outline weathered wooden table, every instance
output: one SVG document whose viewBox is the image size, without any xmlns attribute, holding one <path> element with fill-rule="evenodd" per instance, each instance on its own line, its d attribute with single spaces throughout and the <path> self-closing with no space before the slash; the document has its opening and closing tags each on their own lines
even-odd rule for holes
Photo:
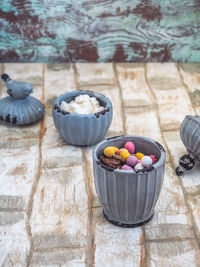
<svg viewBox="0 0 200 267">
<path fill-rule="evenodd" d="M 177 65 L 172 63 L 165 64 L 151 63 L 148 64 L 58 64 L 53 65 L 35 64 L 0 64 L 0 73 L 7 72 L 14 79 L 28 81 L 34 85 L 34 95 L 39 98 L 45 103 L 46 111 L 44 120 L 37 124 L 26 127 L 12 127 L 0 123 L 0 173 L 0 266 L 7 266 L 124 266 L 200 266 L 200 168 L 198 164 L 193 171 L 187 173 L 182 177 L 177 177 L 174 171 L 179 158 L 186 151 L 179 137 L 179 127 L 186 114 L 200 114 L 200 64 Z M 157 204 L 153 220 L 141 228 L 127 229 L 114 226 L 104 219 L 101 206 L 95 192 L 92 169 L 92 159 L 91 154 L 93 147 L 85 148 L 73 147 L 64 143 L 59 136 L 53 124 L 51 113 L 51 106 L 55 98 L 64 92 L 78 89 L 88 89 L 103 93 L 112 100 L 114 107 L 114 118 L 107 136 L 112 136 L 125 133 L 147 136 L 157 140 L 164 145 L 167 155 L 166 169 L 163 188 Z M 1 83 L 1 98 L 6 94 L 5 86 Z"/>
</svg>

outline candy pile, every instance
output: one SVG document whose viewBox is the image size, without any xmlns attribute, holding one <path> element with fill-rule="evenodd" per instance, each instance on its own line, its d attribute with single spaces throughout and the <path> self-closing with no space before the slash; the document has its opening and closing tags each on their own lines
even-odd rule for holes
<svg viewBox="0 0 200 267">
<path fill-rule="evenodd" d="M 84 94 L 77 96 L 76 98 L 69 103 L 67 103 L 64 101 L 61 102 L 60 107 L 64 110 L 72 113 L 83 114 L 90 114 L 102 111 L 104 108 L 102 105 L 101 107 L 98 101 L 95 97 L 90 97 L 90 96 L 86 94 Z"/>
<path fill-rule="evenodd" d="M 137 172 L 144 169 L 149 167 L 154 164 L 158 160 L 155 155 L 144 155 L 143 153 L 139 152 L 138 152 L 134 154 L 135 150 L 135 146 L 134 143 L 129 141 L 125 143 L 124 147 L 119 149 L 118 148 L 113 146 L 107 147 L 104 150 L 104 154 L 100 156 L 99 160 L 107 166 L 116 169 L 128 170 L 133 171 L 133 170 Z"/>
</svg>

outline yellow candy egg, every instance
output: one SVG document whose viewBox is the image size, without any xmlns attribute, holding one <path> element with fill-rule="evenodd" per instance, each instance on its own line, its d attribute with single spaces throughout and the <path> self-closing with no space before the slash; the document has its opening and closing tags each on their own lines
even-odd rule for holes
<svg viewBox="0 0 200 267">
<path fill-rule="evenodd" d="M 120 150 L 120 155 L 122 159 L 123 162 L 127 161 L 126 160 L 130 155 L 130 154 L 127 149 L 124 149 L 124 148 Z"/>
<path fill-rule="evenodd" d="M 144 156 L 144 154 L 143 154 L 139 152 L 134 155 L 138 158 L 137 159 L 141 160 Z"/>
<path fill-rule="evenodd" d="M 117 153 L 119 149 L 116 147 L 112 146 L 113 150 L 114 148 L 115 153 Z"/>
<path fill-rule="evenodd" d="M 105 156 L 110 158 L 111 157 L 115 154 L 115 149 L 112 147 L 106 147 L 104 150 L 104 154 Z"/>
</svg>

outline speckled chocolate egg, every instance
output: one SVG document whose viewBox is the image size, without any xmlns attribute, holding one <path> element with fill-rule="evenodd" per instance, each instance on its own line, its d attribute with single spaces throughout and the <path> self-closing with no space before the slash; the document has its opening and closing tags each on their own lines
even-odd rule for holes
<svg viewBox="0 0 200 267">
<path fill-rule="evenodd" d="M 144 156 L 143 158 L 142 156 L 141 162 L 144 167 L 148 167 L 152 165 L 153 163 L 153 161 L 151 157 L 149 156 Z"/>
<path fill-rule="evenodd" d="M 143 169 L 145 167 L 141 164 L 143 163 L 137 163 L 134 168 L 135 171 L 139 171 Z"/>
<path fill-rule="evenodd" d="M 112 157 L 115 153 L 115 149 L 112 147 L 106 147 L 104 150 L 104 155 L 109 158 Z"/>
<path fill-rule="evenodd" d="M 143 156 L 144 158 L 144 154 L 139 152 L 134 155 L 140 160 L 142 159 Z"/>
<path fill-rule="evenodd" d="M 133 167 L 134 166 L 137 164 L 137 160 L 139 160 L 134 156 L 129 156 L 126 160 L 126 164 Z"/>
<path fill-rule="evenodd" d="M 129 170 L 133 171 L 133 168 L 129 166 L 126 164 L 124 164 L 121 168 L 121 170 Z"/>
<path fill-rule="evenodd" d="M 133 142 L 128 141 L 128 142 L 125 143 L 124 148 L 128 150 L 129 152 L 129 153 L 133 154 L 135 150 L 135 146 Z"/>
<path fill-rule="evenodd" d="M 130 154 L 127 149 L 123 148 L 120 150 L 120 155 L 122 159 L 123 162 L 127 161 L 126 160 L 130 155 Z"/>
<path fill-rule="evenodd" d="M 112 146 L 113 150 L 114 148 L 115 153 L 117 153 L 119 149 L 116 147 Z"/>
</svg>

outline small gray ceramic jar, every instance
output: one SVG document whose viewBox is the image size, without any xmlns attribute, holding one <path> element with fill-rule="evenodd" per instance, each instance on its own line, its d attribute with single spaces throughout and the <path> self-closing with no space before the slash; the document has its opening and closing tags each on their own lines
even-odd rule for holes
<svg viewBox="0 0 200 267">
<path fill-rule="evenodd" d="M 137 136 L 120 136 L 107 139 L 98 144 L 93 151 L 93 165 L 94 179 L 96 191 L 101 203 L 103 206 L 103 212 L 106 219 L 112 223 L 124 227 L 135 227 L 146 223 L 152 219 L 154 211 L 154 208 L 158 199 L 162 186 L 163 182 L 165 162 L 165 152 L 163 147 L 157 142 L 149 138 Z M 99 161 L 99 157 L 103 154 L 104 149 L 109 146 L 115 146 L 119 148 L 123 147 L 127 141 L 131 141 L 135 144 L 136 152 L 141 152 L 147 155 L 154 154 L 159 160 L 146 171 L 141 171 L 137 173 L 132 171 L 113 169 L 106 166 Z"/>
<path fill-rule="evenodd" d="M 186 148 L 188 152 L 192 152 L 196 157 L 199 161 L 200 159 L 200 148 L 199 150 L 200 144 L 200 116 L 196 115 L 196 116 L 187 115 L 181 125 L 180 132 L 181 139 Z"/>
<path fill-rule="evenodd" d="M 64 94 L 58 97 L 54 103 L 52 107 L 52 114 L 55 126 L 61 136 L 68 144 L 82 146 L 88 146 L 93 145 L 97 143 L 103 139 L 111 123 L 113 114 L 113 110 L 111 101 L 106 97 L 102 94 L 90 91 L 72 91 Z M 76 96 L 86 94 L 97 99 L 100 105 L 104 107 L 103 111 L 92 114 L 80 114 L 70 113 L 64 110 L 60 106 L 61 102 L 64 101 L 68 103 L 72 101 Z"/>
<path fill-rule="evenodd" d="M 179 165 L 176 169 L 176 173 L 178 176 L 183 175 L 186 170 L 188 171 L 192 169 L 194 167 L 196 160 L 200 161 L 200 116 L 196 115 L 195 116 L 187 115 L 183 121 L 180 128 L 180 133 L 181 139 L 183 143 L 187 150 L 187 154 L 180 157 L 179 161 Z"/>
</svg>

